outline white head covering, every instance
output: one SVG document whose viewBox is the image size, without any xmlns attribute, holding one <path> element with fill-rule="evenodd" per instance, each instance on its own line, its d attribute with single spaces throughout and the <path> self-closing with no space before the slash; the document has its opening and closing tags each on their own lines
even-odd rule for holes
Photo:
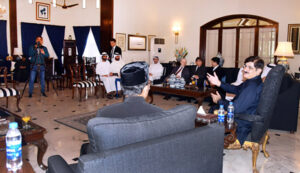
<svg viewBox="0 0 300 173">
<path fill-rule="evenodd" d="M 102 62 L 102 58 L 103 56 L 107 56 L 108 58 L 108 54 L 106 52 L 102 52 L 102 53 L 99 59 L 96 59 L 96 63 Z"/>
</svg>

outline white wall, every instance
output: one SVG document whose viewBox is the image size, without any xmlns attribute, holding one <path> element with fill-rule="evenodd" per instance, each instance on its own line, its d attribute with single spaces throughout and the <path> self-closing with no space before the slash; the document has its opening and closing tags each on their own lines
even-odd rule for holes
<svg viewBox="0 0 300 173">
<path fill-rule="evenodd" d="M 72 35 L 73 40 L 75 38 L 73 30 L 73 26 L 88 26 L 100 25 L 100 9 L 96 9 L 96 0 L 86 0 L 87 4 L 85 9 L 82 8 L 82 0 L 66 0 L 67 5 L 70 4 L 79 3 L 78 6 L 66 9 L 62 9 L 61 7 L 55 7 L 51 6 L 51 14 L 50 22 L 36 20 L 36 0 L 33 0 L 33 4 L 29 4 L 27 0 L 17 0 L 17 19 L 18 29 L 17 27 L 18 33 L 18 47 L 22 47 L 21 38 L 21 27 L 20 23 L 23 22 L 43 24 L 56 25 L 66 26 L 65 34 L 65 38 L 68 38 L 69 35 Z M 38 2 L 50 3 L 53 0 L 38 0 Z M 8 0 L 0 0 L 1 5 L 3 1 L 6 4 L 8 9 Z M 57 3 L 63 4 L 63 0 L 57 0 Z M 10 42 L 8 38 L 8 43 L 10 46 Z"/>
<path fill-rule="evenodd" d="M 299 12 L 300 0 L 294 0 L 285 1 L 279 0 L 225 0 L 187 0 L 185 1 L 179 0 L 115 0 L 114 13 L 114 33 L 121 33 L 132 34 L 139 33 L 142 35 L 155 35 L 166 38 L 166 45 L 169 56 L 164 60 L 174 60 L 174 52 L 176 47 L 186 47 L 190 53 L 187 57 L 189 65 L 199 54 L 200 26 L 212 20 L 226 15 L 239 14 L 252 14 L 268 18 L 279 22 L 279 41 L 287 41 L 287 34 L 288 24 L 296 23 L 300 23 L 300 14 Z M 148 60 L 148 51 L 140 52 L 127 50 L 124 54 L 124 58 L 127 62 L 135 60 Z M 179 23 L 181 27 L 181 31 L 179 37 L 179 43 L 175 46 L 174 39 L 174 35 L 172 32 L 172 27 L 175 23 Z M 298 71 L 300 64 L 300 55 L 296 55 L 293 59 L 289 60 L 291 69 L 293 72 Z"/>
</svg>

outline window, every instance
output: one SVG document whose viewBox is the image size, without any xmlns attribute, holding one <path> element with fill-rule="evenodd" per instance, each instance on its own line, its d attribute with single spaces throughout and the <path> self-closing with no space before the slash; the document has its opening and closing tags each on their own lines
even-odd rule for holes
<svg viewBox="0 0 300 173">
<path fill-rule="evenodd" d="M 265 18 L 257 16 L 251 15 L 233 15 L 221 17 L 208 23 L 200 27 L 200 57 L 206 61 L 206 66 L 210 66 L 210 59 L 215 56 L 216 56 L 218 52 L 221 53 L 225 61 L 224 66 L 227 67 L 241 67 L 245 59 L 250 56 L 260 56 L 267 63 L 274 62 L 274 54 L 275 48 L 277 44 L 278 38 L 278 23 L 272 20 Z"/>
<path fill-rule="evenodd" d="M 99 59 L 100 57 L 100 53 L 97 46 L 96 42 L 91 29 L 90 30 L 88 36 L 87 42 L 84 50 L 83 57 L 96 57 L 96 59 Z"/>
</svg>

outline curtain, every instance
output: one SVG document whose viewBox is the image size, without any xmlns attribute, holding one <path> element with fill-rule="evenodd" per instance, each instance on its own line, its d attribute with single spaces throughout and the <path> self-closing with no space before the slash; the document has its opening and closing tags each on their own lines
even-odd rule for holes
<svg viewBox="0 0 300 173">
<path fill-rule="evenodd" d="M 74 31 L 76 40 L 76 44 L 78 51 L 78 56 L 81 57 L 82 57 L 87 41 L 89 32 L 90 30 L 90 26 L 79 26 L 77 27 L 75 26 L 73 27 Z"/>
<path fill-rule="evenodd" d="M 275 28 L 260 28 L 259 31 L 259 55 L 265 62 L 265 64 L 272 63 L 274 63 L 275 41 L 276 43 L 276 32 Z"/>
<path fill-rule="evenodd" d="M 61 63 L 61 59 L 62 51 L 61 51 L 63 48 L 63 44 L 65 33 L 65 26 L 59 26 L 49 25 L 45 25 L 47 32 L 49 38 L 53 48 L 58 58 L 60 63 Z"/>
<path fill-rule="evenodd" d="M 58 59 L 60 66 L 59 68 L 62 68 L 62 58 L 61 60 L 62 54 L 63 44 L 65 33 L 65 26 L 59 26 L 49 25 L 45 25 L 47 32 L 49 38 L 53 48 L 58 58 Z"/>
<path fill-rule="evenodd" d="M 217 56 L 218 50 L 218 30 L 207 30 L 206 48 L 206 64 L 204 65 L 209 66 L 211 66 L 211 58 Z"/>
<path fill-rule="evenodd" d="M 240 29 L 240 35 L 239 52 L 239 67 L 242 67 L 244 64 L 244 60 L 250 56 L 253 56 L 254 54 L 254 46 L 255 34 L 255 30 L 254 28 L 250 28 L 248 29 Z"/>
<path fill-rule="evenodd" d="M 91 29 L 94 36 L 94 38 L 96 42 L 99 52 L 101 51 L 100 46 L 100 28 L 101 30 L 100 26 L 91 26 Z"/>
<path fill-rule="evenodd" d="M 236 42 L 236 29 L 223 29 L 222 38 L 222 57 L 223 57 L 225 61 L 223 67 L 235 67 Z"/>
<path fill-rule="evenodd" d="M 7 41 L 7 28 L 6 21 L 4 20 L 0 20 L 0 59 L 4 59 L 8 56 Z"/>
<path fill-rule="evenodd" d="M 21 30 L 22 44 L 23 54 L 25 57 L 29 57 L 29 49 L 31 45 L 35 44 L 35 40 L 37 36 L 41 36 L 43 29 L 44 25 L 41 24 L 25 23 L 22 22 L 21 25 Z"/>
</svg>

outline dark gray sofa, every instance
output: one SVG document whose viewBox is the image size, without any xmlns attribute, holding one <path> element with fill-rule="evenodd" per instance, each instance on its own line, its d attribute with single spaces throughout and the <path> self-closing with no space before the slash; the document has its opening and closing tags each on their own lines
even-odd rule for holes
<svg viewBox="0 0 300 173">
<path fill-rule="evenodd" d="M 183 105 L 167 111 L 146 115 L 121 119 L 98 117 L 91 120 L 88 125 L 89 136 L 91 144 L 91 149 L 88 154 L 80 156 L 77 164 L 72 165 L 68 165 L 61 156 L 56 155 L 48 158 L 48 173 L 113 173 L 183 173 L 187 172 L 192 173 L 199 173 L 203 172 L 218 173 L 222 172 L 223 162 L 224 126 L 213 125 L 195 129 L 194 126 L 196 111 L 195 107 L 188 105 Z"/>
</svg>

